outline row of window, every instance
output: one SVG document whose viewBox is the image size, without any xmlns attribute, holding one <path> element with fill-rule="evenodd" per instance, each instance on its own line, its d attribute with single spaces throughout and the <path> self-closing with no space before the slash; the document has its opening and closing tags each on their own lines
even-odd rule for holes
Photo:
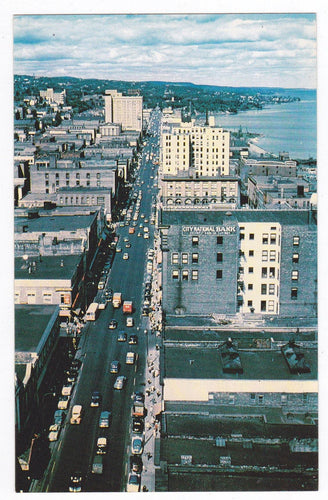
<svg viewBox="0 0 328 500">
<path fill-rule="evenodd" d="M 85 183 L 86 186 L 89 187 L 91 186 L 90 181 L 91 180 L 87 180 Z M 101 181 L 99 180 L 97 180 L 96 185 L 97 187 L 101 187 Z M 81 185 L 80 180 L 76 180 L 75 185 L 75 186 L 79 186 Z M 58 188 L 60 185 L 60 184 L 59 180 L 57 180 L 56 179 L 55 184 Z M 45 186 L 48 187 L 49 185 L 49 180 L 45 180 Z M 70 180 L 66 180 L 66 186 L 70 186 Z M 84 185 L 82 182 L 82 186 Z"/>
<path fill-rule="evenodd" d="M 80 173 L 81 172 L 76 172 L 75 175 L 76 179 L 80 179 L 81 178 Z M 91 174 L 87 172 L 85 175 L 86 180 L 91 178 Z M 66 179 L 69 179 L 70 177 L 70 172 L 67 172 L 65 175 Z M 96 178 L 99 179 L 101 178 L 101 173 L 96 173 Z M 49 179 L 49 173 L 45 173 L 45 179 Z M 59 179 L 59 173 L 55 173 L 55 178 L 58 179 Z M 72 174 L 73 176 L 73 173 Z"/>
</svg>

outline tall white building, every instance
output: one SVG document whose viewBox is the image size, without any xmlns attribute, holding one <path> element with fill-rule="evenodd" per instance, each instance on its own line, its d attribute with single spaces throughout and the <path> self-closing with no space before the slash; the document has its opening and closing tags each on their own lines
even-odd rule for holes
<svg viewBox="0 0 328 500">
<path fill-rule="evenodd" d="M 209 126 L 195 126 L 193 121 L 188 123 L 172 124 L 167 131 L 164 128 L 161 138 L 161 166 L 162 174 L 175 175 L 190 173 L 190 168 L 198 177 L 205 176 L 210 176 L 215 177 L 219 175 L 229 175 L 230 134 L 221 128 Z"/>
<path fill-rule="evenodd" d="M 40 90 L 40 97 L 44 99 L 48 102 L 50 103 L 65 104 L 66 100 L 66 90 L 64 89 L 63 91 L 59 92 L 54 92 L 53 88 L 49 88 L 45 91 Z"/>
<path fill-rule="evenodd" d="M 142 131 L 143 121 L 142 113 L 143 111 L 143 96 L 124 96 L 116 90 L 106 90 L 104 95 L 105 107 L 105 123 L 116 123 L 121 125 L 123 130 L 131 130 Z"/>
</svg>

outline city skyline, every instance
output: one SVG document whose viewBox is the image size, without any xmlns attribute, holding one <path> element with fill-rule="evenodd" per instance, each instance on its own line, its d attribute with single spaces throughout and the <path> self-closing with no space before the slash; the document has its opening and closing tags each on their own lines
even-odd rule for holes
<svg viewBox="0 0 328 500">
<path fill-rule="evenodd" d="M 41 76 L 65 76 L 119 80 L 187 82 L 223 86 L 246 86 L 297 88 L 316 88 L 316 14 L 286 14 L 218 14 L 168 15 L 164 14 L 98 15 L 14 15 L 14 73 Z"/>
</svg>

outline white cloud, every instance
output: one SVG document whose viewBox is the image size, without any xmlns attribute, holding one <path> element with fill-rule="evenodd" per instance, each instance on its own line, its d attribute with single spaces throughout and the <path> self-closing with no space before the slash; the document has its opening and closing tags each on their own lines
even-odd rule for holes
<svg viewBox="0 0 328 500">
<path fill-rule="evenodd" d="M 143 15 L 119 16 L 23 16 L 15 18 L 14 31 L 16 41 L 14 48 L 15 68 L 20 74 L 30 72 L 34 62 L 34 73 L 57 75 L 56 60 L 61 74 L 65 68 L 70 76 L 112 78 L 120 78 L 131 80 L 159 79 L 159 75 L 165 74 L 167 79 L 176 81 L 177 77 L 197 83 L 214 83 L 217 74 L 225 75 L 225 81 L 217 84 L 228 85 L 250 85 L 254 80 L 254 68 L 261 77 L 262 85 L 272 86 L 272 80 L 279 80 L 281 86 L 314 86 L 316 62 L 316 29 L 314 16 L 292 15 L 248 15 L 191 16 Z M 277 67 L 277 74 L 268 73 L 268 66 L 273 72 Z M 303 67 L 303 82 L 299 74 Z"/>
</svg>

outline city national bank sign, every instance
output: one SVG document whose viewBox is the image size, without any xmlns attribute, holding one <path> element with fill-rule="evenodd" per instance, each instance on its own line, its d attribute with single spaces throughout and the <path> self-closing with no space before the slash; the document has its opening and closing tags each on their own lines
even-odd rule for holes
<svg viewBox="0 0 328 500">
<path fill-rule="evenodd" d="M 235 234 L 238 228 L 234 225 L 210 225 L 208 226 L 182 226 L 182 233 L 185 234 L 208 235 L 224 235 Z"/>
</svg>

